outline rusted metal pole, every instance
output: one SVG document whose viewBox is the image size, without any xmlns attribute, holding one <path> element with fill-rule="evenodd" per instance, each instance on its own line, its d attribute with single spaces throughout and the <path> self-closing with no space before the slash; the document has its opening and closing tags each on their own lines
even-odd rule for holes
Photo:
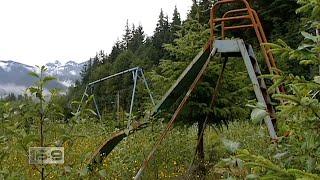
<svg viewBox="0 0 320 180">
<path fill-rule="evenodd" d="M 250 16 L 248 15 L 244 15 L 242 16 L 238 16 L 230 17 L 226 17 L 214 19 L 214 22 L 229 21 L 234 21 L 246 19 L 250 19 Z"/>
<path fill-rule="evenodd" d="M 225 27 L 224 28 L 223 30 L 232 30 L 236 29 L 249 28 L 253 28 L 254 26 L 254 24 L 250 24 L 248 25 L 231 26 Z"/>
</svg>

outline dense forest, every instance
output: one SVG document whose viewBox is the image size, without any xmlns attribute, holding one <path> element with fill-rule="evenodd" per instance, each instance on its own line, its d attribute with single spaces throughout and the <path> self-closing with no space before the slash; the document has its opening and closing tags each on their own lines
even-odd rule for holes
<svg viewBox="0 0 320 180">
<path fill-rule="evenodd" d="M 44 95 L 44 88 L 54 77 L 46 76 L 46 67 L 39 67 L 39 71 L 29 73 L 38 80 L 33 87 L 28 88 L 29 95 L 16 97 L 11 95 L 0 102 L 0 120 L 1 124 L 0 139 L 0 179 L 121 179 L 132 179 L 136 174 L 165 129 L 178 104 L 174 104 L 169 110 L 149 120 L 151 125 L 128 136 L 105 158 L 93 166 L 87 164 L 94 152 L 104 141 L 120 130 L 128 128 L 128 121 L 135 123 L 142 122 L 150 113 L 154 107 L 143 81 L 139 77 L 133 104 L 133 114 L 129 114 L 134 86 L 132 72 L 93 85 L 84 93 L 89 83 L 125 70 L 136 67 L 142 68 L 153 97 L 157 104 L 210 38 L 210 10 L 215 1 L 203 0 L 193 0 L 193 4 L 188 13 L 186 20 L 182 20 L 176 7 L 171 19 L 161 9 L 153 36 L 147 36 L 141 25 L 131 24 L 129 20 L 124 23 L 123 35 L 113 46 L 111 52 L 99 51 L 89 59 L 81 74 L 81 78 L 64 95 L 57 89 L 50 90 L 50 96 Z M 215 88 L 223 63 L 219 57 L 211 60 L 201 81 L 193 92 L 187 104 L 182 110 L 174 126 L 156 151 L 142 174 L 141 179 L 320 179 L 320 55 L 320 0 L 261 0 L 249 2 L 259 15 L 269 42 L 262 45 L 271 49 L 277 61 L 278 69 L 274 69 L 275 73 L 269 73 L 260 49 L 254 30 L 232 31 L 226 34 L 229 39 L 240 38 L 253 46 L 272 98 L 272 103 L 276 110 L 278 140 L 271 140 L 263 120 L 267 113 L 257 101 L 244 63 L 235 58 L 227 62 L 222 86 L 215 107 L 210 106 L 212 92 Z M 33 165 L 28 162 L 28 148 L 37 146 L 46 147 L 64 147 L 64 164 L 46 165 Z M 287 92 L 279 93 L 275 90 L 282 85 Z M 235 6 L 224 6 L 222 12 Z"/>
</svg>

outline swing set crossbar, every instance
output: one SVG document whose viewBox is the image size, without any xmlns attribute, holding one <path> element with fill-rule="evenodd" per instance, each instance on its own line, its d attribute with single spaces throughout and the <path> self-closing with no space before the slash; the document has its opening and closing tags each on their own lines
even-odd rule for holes
<svg viewBox="0 0 320 180">
<path fill-rule="evenodd" d="M 89 83 L 88 86 L 92 86 L 93 85 L 101 82 L 112 78 L 118 76 L 131 72 L 132 72 L 142 69 L 138 67 L 134 67 L 136 68 L 132 68 L 118 73 L 105 77 L 95 81 Z"/>
<path fill-rule="evenodd" d="M 120 76 L 124 74 L 132 72 L 133 78 L 134 88 L 133 86 L 131 101 L 130 106 L 129 119 L 128 123 L 128 127 L 130 126 L 131 122 L 133 107 L 134 100 L 136 91 L 136 87 L 138 79 L 142 79 L 147 90 L 151 101 L 153 105 L 154 106 L 155 106 L 155 102 L 150 89 L 147 82 L 143 72 L 142 68 L 138 67 L 133 67 L 135 68 L 128 69 L 114 74 L 97 80 L 92 82 L 88 83 L 86 87 L 77 110 L 77 114 L 80 111 L 82 103 L 83 103 L 85 97 L 88 96 L 87 93 L 88 89 L 91 88 L 91 94 L 93 94 L 93 88 L 95 84 L 100 83 L 109 79 L 111 79 L 115 77 Z M 100 120 L 102 119 L 98 106 L 96 102 L 95 97 L 93 97 L 94 104 L 97 112 L 97 114 Z"/>
</svg>

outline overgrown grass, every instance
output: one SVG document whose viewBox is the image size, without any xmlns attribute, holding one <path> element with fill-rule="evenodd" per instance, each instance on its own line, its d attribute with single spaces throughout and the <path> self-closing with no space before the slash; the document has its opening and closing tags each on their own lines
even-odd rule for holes
<svg viewBox="0 0 320 180">
<path fill-rule="evenodd" d="M 77 178 L 94 179 L 101 178 L 104 176 L 108 179 L 132 179 L 164 129 L 166 124 L 155 123 L 153 128 L 149 127 L 139 131 L 131 135 L 119 144 L 109 156 L 103 161 L 103 165 L 98 168 L 95 172 L 89 172 L 85 163 L 91 156 L 93 151 L 104 141 L 109 138 L 115 130 L 114 123 L 102 123 L 98 121 L 88 121 L 75 124 L 72 128 L 67 124 L 47 123 L 46 128 L 46 142 L 57 142 L 63 137 L 64 131 L 69 131 L 68 133 L 70 139 L 63 144 L 65 151 L 65 163 L 62 165 L 50 165 L 46 166 L 47 178 L 52 179 L 79 179 Z M 275 160 L 271 157 L 275 156 L 274 146 L 271 142 L 265 127 L 261 126 L 255 125 L 247 121 L 238 121 L 233 123 L 221 130 L 217 130 L 211 127 L 207 128 L 205 135 L 205 153 L 206 151 L 205 163 L 207 171 L 206 175 L 207 179 L 218 179 L 223 176 L 223 171 L 215 166 L 222 158 L 228 158 L 232 154 L 224 144 L 222 140 L 229 140 L 240 143 L 240 148 L 247 149 L 253 154 L 258 154 L 270 160 Z M 150 162 L 142 177 L 144 179 L 184 179 L 187 175 L 196 178 L 194 171 L 196 164 L 191 167 L 191 171 L 188 171 L 191 162 L 195 152 L 195 148 L 197 141 L 197 126 L 186 127 L 176 126 L 170 133 L 156 153 L 154 158 Z M 18 148 L 19 142 L 19 138 L 13 138 L 5 144 L 1 143 L 1 148 L 9 147 L 10 151 L 1 162 L 1 172 L 9 174 L 6 178 L 17 179 L 23 177 L 26 179 L 38 179 L 40 176 L 33 166 L 29 165 L 27 154 Z M 31 146 L 36 145 L 36 143 L 28 145 Z"/>
</svg>

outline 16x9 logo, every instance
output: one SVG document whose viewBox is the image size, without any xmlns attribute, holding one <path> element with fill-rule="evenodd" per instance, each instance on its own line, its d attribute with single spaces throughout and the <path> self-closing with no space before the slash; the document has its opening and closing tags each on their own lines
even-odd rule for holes
<svg viewBox="0 0 320 180">
<path fill-rule="evenodd" d="M 64 148 L 62 147 L 30 147 L 29 150 L 29 164 L 63 164 L 64 162 Z"/>
</svg>

